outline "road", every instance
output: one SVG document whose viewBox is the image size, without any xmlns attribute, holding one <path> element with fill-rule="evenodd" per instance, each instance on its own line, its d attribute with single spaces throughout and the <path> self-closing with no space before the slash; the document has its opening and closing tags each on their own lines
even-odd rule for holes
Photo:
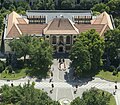
<svg viewBox="0 0 120 105">
<path fill-rule="evenodd" d="M 103 80 L 99 78 L 95 78 L 91 80 L 87 79 L 84 80 L 84 79 L 78 82 L 72 81 L 71 80 L 71 76 L 68 78 L 65 77 L 66 73 L 70 74 L 69 73 L 69 66 L 70 62 L 67 58 L 65 61 L 66 61 L 66 70 L 59 70 L 58 67 L 58 60 L 55 59 L 53 62 L 53 65 L 51 66 L 51 70 L 53 73 L 52 82 L 49 82 L 50 79 L 49 78 L 45 79 L 40 80 L 42 81 L 37 81 L 37 79 L 35 78 L 30 78 L 28 77 L 17 80 L 9 81 L 9 82 L 5 80 L 0 80 L 0 87 L 4 85 L 5 84 L 11 85 L 12 82 L 15 86 L 16 86 L 20 84 L 22 85 L 28 82 L 29 79 L 30 81 L 30 83 L 35 82 L 35 88 L 40 89 L 42 89 L 47 92 L 50 97 L 54 100 L 59 101 L 57 100 L 61 100 L 63 99 L 71 101 L 77 97 L 81 97 L 83 92 L 92 87 L 97 87 L 95 88 L 101 89 L 105 91 L 107 91 L 113 94 L 114 90 L 115 92 L 115 87 L 116 83 L 107 81 L 105 80 Z M 120 105 L 120 83 L 117 83 L 118 90 L 117 88 L 116 92 L 116 95 L 114 95 L 116 101 L 116 105 Z M 75 85 L 77 84 L 79 85 L 77 91 L 75 95 L 74 93 L 75 89 L 76 91 Z M 51 84 L 54 84 L 54 88 L 52 92 L 51 94 L 50 92 L 51 88 L 52 90 Z"/>
</svg>

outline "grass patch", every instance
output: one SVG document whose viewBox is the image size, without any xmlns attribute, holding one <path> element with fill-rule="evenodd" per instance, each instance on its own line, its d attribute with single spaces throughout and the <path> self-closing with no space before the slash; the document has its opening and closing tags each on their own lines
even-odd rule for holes
<svg viewBox="0 0 120 105">
<path fill-rule="evenodd" d="M 0 79 L 4 79 L 5 80 L 9 79 L 10 80 L 14 80 L 22 78 L 26 76 L 26 74 L 27 68 L 23 68 L 25 69 L 21 69 L 14 74 L 10 73 L 8 73 L 4 71 L 1 73 L 0 74 Z"/>
<path fill-rule="evenodd" d="M 111 95 L 109 105 L 116 105 L 116 103 L 115 99 L 113 95 Z M 110 93 L 109 92 L 109 94 L 110 94 Z"/>
<path fill-rule="evenodd" d="M 110 81 L 115 82 L 116 81 L 120 82 L 120 72 L 118 72 L 118 73 L 115 77 L 113 74 L 112 76 L 113 72 L 101 70 L 97 75 L 94 76 L 97 77 Z"/>
<path fill-rule="evenodd" d="M 46 71 L 43 70 L 39 71 L 35 70 L 35 71 L 31 68 L 25 67 L 27 68 L 20 69 L 15 71 L 15 74 L 9 73 L 4 71 L 1 73 L 0 74 L 0 79 L 7 80 L 15 80 L 28 76 L 32 77 L 36 77 L 40 79 L 44 78 L 49 77 L 49 75 L 50 73 Z"/>
<path fill-rule="evenodd" d="M 116 102 L 114 96 L 110 93 L 106 91 L 99 89 L 97 90 L 102 94 L 103 91 L 104 93 L 105 94 L 110 96 L 110 102 L 109 100 L 108 105 L 116 105 Z"/>
</svg>

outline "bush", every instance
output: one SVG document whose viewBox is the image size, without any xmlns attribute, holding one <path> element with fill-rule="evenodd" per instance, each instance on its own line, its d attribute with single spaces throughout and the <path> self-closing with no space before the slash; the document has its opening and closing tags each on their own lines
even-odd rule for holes
<svg viewBox="0 0 120 105">
<path fill-rule="evenodd" d="M 109 71 L 113 72 L 116 68 L 114 66 L 110 66 L 109 69 Z"/>
<path fill-rule="evenodd" d="M 5 67 L 5 63 L 4 62 L 0 60 L 0 74 L 3 70 L 4 72 Z"/>
<path fill-rule="evenodd" d="M 120 64 L 117 68 L 117 71 L 120 71 Z"/>
<path fill-rule="evenodd" d="M 11 65 L 10 65 L 8 66 L 7 66 L 6 70 L 10 71 L 8 72 L 11 73 L 12 73 L 13 69 Z"/>
<path fill-rule="evenodd" d="M 117 75 L 118 73 L 117 69 L 116 68 L 113 72 L 113 75 Z"/>
</svg>

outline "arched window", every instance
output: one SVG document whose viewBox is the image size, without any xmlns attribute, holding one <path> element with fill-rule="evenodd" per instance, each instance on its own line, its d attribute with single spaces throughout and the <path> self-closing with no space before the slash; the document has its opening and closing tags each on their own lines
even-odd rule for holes
<svg viewBox="0 0 120 105">
<path fill-rule="evenodd" d="M 66 44 L 70 44 L 70 36 L 67 36 L 66 39 Z"/>
<path fill-rule="evenodd" d="M 56 36 L 53 36 L 52 39 L 52 44 L 56 44 Z"/>
<path fill-rule="evenodd" d="M 59 39 L 59 43 L 62 44 L 63 44 L 63 36 L 60 36 Z"/>
</svg>

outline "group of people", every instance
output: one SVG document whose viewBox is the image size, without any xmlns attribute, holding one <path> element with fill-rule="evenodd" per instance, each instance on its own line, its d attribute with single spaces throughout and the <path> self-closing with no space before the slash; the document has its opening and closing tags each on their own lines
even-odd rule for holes
<svg viewBox="0 0 120 105">
<path fill-rule="evenodd" d="M 65 63 L 65 59 L 63 58 L 62 60 L 61 58 L 57 61 L 59 61 L 59 69 L 61 69 L 61 65 L 64 64 L 63 67 L 64 65 L 64 70 L 66 68 Z"/>
<path fill-rule="evenodd" d="M 114 83 L 116 83 L 115 87 L 115 91 L 113 92 L 114 96 L 116 94 L 117 86 L 117 82 Z"/>
</svg>

